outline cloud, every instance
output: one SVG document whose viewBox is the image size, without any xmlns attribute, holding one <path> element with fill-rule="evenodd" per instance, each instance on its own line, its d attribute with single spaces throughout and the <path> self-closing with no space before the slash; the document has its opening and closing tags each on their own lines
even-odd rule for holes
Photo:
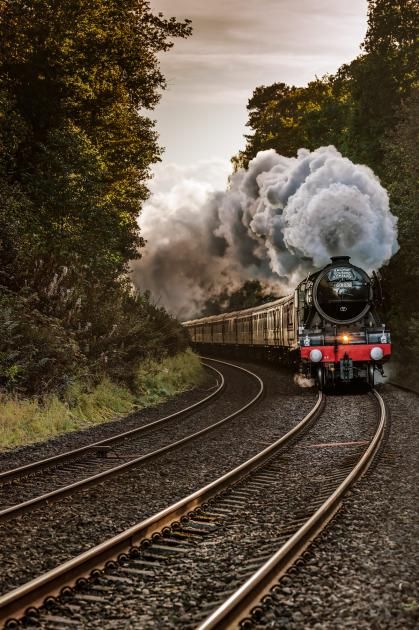
<svg viewBox="0 0 419 630">
<path fill-rule="evenodd" d="M 342 63 L 348 62 L 357 55 L 366 29 L 367 0 L 261 0 L 257 2 L 244 2 L 240 0 L 215 0 L 206 3 L 193 0 L 151 0 L 151 6 L 156 11 L 161 10 L 167 16 L 175 15 L 179 19 L 190 17 L 193 22 L 193 35 L 185 40 L 176 40 L 173 49 L 167 54 L 160 55 L 162 70 L 167 79 L 168 87 L 156 112 L 162 142 L 167 148 L 167 160 L 188 163 L 191 159 L 201 159 L 216 155 L 230 157 L 242 148 L 245 129 L 247 102 L 256 86 L 280 82 L 296 85 L 304 85 L 317 76 L 335 72 Z M 183 141 L 179 142 L 178 120 L 186 120 L 183 131 Z"/>
<path fill-rule="evenodd" d="M 220 51 L 257 53 L 266 52 L 275 53 L 288 52 L 292 54 L 316 54 L 320 50 L 327 51 L 332 54 L 345 43 L 352 41 L 356 47 L 362 37 L 366 24 L 360 20 L 360 16 L 366 17 L 367 0 L 340 0 L 338 4 L 333 0 L 262 0 L 256 3 L 246 2 L 239 0 L 214 0 L 210 3 L 197 2 L 193 0 L 177 0 L 176 4 L 170 0 L 153 0 L 152 7 L 161 10 L 167 15 L 175 15 L 179 18 L 189 17 L 193 21 L 194 35 L 189 39 L 176 45 L 176 51 L 191 50 L 197 53 L 201 51 L 222 52 Z M 333 37 L 333 49 L 329 44 Z"/>
</svg>

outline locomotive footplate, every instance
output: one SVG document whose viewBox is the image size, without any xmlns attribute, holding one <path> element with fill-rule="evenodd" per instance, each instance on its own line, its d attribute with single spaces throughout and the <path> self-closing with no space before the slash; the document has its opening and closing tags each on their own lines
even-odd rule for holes
<svg viewBox="0 0 419 630">
<path fill-rule="evenodd" d="M 353 380 L 353 362 L 351 358 L 345 353 L 344 357 L 339 361 L 340 367 L 340 377 L 342 381 L 349 381 Z"/>
</svg>

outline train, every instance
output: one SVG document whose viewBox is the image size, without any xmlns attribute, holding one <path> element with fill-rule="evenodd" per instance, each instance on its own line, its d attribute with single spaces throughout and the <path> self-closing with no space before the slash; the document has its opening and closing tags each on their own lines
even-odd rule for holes
<svg viewBox="0 0 419 630">
<path fill-rule="evenodd" d="M 349 256 L 334 256 L 328 265 L 309 275 L 300 283 L 292 294 L 253 308 L 182 322 L 190 335 L 193 345 L 201 349 L 246 349 L 254 354 L 262 350 L 271 357 L 286 358 L 298 366 L 298 371 L 303 377 L 315 381 L 321 390 L 341 383 L 347 384 L 356 381 L 367 382 L 372 388 L 377 372 L 384 374 L 383 367 L 391 355 L 391 334 L 382 321 L 379 311 L 382 301 L 380 277 L 375 272 L 370 276 L 362 269 L 352 264 Z"/>
</svg>

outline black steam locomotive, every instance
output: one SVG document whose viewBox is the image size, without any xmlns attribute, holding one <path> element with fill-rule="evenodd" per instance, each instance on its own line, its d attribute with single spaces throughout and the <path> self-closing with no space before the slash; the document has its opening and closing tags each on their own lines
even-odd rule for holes
<svg viewBox="0 0 419 630">
<path fill-rule="evenodd" d="M 380 319 L 377 309 L 382 300 L 379 279 L 375 272 L 371 278 L 364 270 L 351 264 L 346 256 L 333 257 L 329 265 L 309 276 L 298 285 L 294 294 L 254 308 L 184 322 L 184 326 L 189 330 L 193 343 L 198 346 L 243 347 L 263 349 L 271 354 L 291 356 L 298 361 L 300 373 L 309 378 L 314 378 L 320 388 L 339 382 L 347 383 L 357 379 L 373 384 L 375 371 L 383 372 L 383 365 L 391 356 L 391 344 L 390 333 Z"/>
</svg>

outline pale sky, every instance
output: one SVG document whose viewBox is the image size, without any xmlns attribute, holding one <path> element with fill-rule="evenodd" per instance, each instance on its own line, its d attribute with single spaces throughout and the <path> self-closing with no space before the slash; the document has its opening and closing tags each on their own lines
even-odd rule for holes
<svg viewBox="0 0 419 630">
<path fill-rule="evenodd" d="M 151 0 L 151 6 L 155 12 L 162 11 L 167 17 L 190 18 L 193 22 L 194 34 L 186 40 L 176 40 L 174 48 L 161 57 L 162 70 L 168 81 L 168 88 L 163 94 L 161 103 L 151 115 L 157 119 L 161 145 L 166 147 L 164 163 L 193 164 L 200 161 L 215 160 L 227 161 L 245 145 L 243 134 L 249 132 L 245 126 L 247 115 L 246 105 L 255 87 L 276 82 L 303 85 L 317 76 L 335 72 L 341 64 L 350 61 L 360 53 L 359 47 L 366 30 L 367 0 Z"/>
</svg>

